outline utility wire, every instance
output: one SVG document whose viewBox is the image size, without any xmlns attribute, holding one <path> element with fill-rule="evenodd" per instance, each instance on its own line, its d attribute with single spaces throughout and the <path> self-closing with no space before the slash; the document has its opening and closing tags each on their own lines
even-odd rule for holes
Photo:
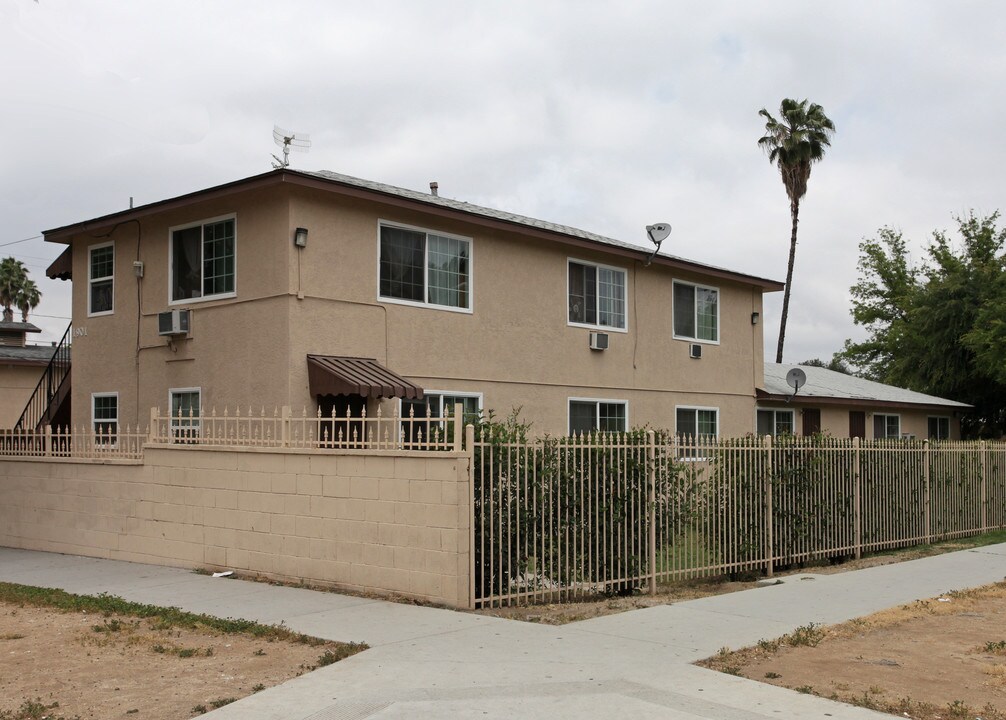
<svg viewBox="0 0 1006 720">
<path fill-rule="evenodd" d="M 4 247 L 25 242 L 32 240 L 39 239 L 43 237 L 42 235 L 37 235 L 32 237 L 0 244 L 0 247 Z"/>
</svg>

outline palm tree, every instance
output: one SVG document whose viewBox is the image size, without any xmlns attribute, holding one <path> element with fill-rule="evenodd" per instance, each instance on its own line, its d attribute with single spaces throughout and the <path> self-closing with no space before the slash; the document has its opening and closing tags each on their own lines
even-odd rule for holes
<svg viewBox="0 0 1006 720">
<path fill-rule="evenodd" d="M 41 296 L 40 292 L 35 282 L 29 278 L 26 277 L 15 298 L 15 304 L 20 310 L 22 314 L 22 322 L 27 322 L 29 312 L 40 304 Z"/>
<path fill-rule="evenodd" d="M 776 359 L 777 364 L 783 362 L 783 351 L 795 257 L 800 202 L 806 193 L 812 164 L 822 159 L 835 131 L 834 125 L 819 105 L 787 98 L 781 101 L 779 121 L 763 108 L 758 113 L 766 119 L 764 136 L 758 140 L 758 145 L 768 153 L 769 161 L 778 166 L 789 199 L 792 223 L 789 257 Z"/>
<path fill-rule="evenodd" d="M 13 312 L 12 307 L 16 305 L 19 292 L 27 279 L 27 270 L 22 262 L 11 256 L 0 261 L 0 304 L 3 308 L 3 322 L 13 322 Z"/>
</svg>

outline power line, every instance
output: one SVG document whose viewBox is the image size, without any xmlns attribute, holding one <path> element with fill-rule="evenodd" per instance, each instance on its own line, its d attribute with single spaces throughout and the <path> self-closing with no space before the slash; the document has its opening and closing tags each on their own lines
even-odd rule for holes
<svg viewBox="0 0 1006 720">
<path fill-rule="evenodd" d="M 19 242 L 26 242 L 29 240 L 37 240 L 42 235 L 35 235 L 32 237 L 26 237 L 22 240 L 12 240 L 9 242 L 0 242 L 0 247 L 5 247 L 8 245 L 15 245 Z"/>
</svg>

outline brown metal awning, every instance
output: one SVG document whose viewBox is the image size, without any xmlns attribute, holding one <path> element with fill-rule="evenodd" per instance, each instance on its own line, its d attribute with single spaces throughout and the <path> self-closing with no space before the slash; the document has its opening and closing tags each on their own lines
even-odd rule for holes
<svg viewBox="0 0 1006 720">
<path fill-rule="evenodd" d="M 423 389 L 381 365 L 375 359 L 367 358 L 315 355 L 307 354 L 310 393 L 314 396 L 337 395 L 356 395 L 373 398 L 383 398 L 396 397 L 407 399 L 422 399 L 424 394 Z"/>
<path fill-rule="evenodd" d="M 68 246 L 46 270 L 46 275 L 51 279 L 70 280 L 72 275 L 72 246 Z"/>
</svg>

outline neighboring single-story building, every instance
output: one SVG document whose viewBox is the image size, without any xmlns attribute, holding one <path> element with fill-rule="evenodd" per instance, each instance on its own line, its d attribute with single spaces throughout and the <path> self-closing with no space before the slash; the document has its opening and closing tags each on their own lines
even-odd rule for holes
<svg viewBox="0 0 1006 720">
<path fill-rule="evenodd" d="M 821 432 L 838 437 L 858 437 L 866 439 L 899 438 L 960 439 L 960 416 L 971 409 L 970 405 L 895 387 L 819 367 L 785 364 L 765 363 L 763 385 L 758 391 L 756 425 L 758 434 L 790 434 L 805 435 Z M 797 367 L 806 374 L 806 383 L 796 392 L 787 382 L 787 373 Z"/>
<path fill-rule="evenodd" d="M 0 428 L 12 428 L 20 417 L 29 398 L 39 382 L 44 370 L 49 363 L 55 351 L 55 344 L 35 345 L 27 343 L 27 333 L 40 333 L 41 329 L 31 323 L 25 322 L 4 321 L 0 323 Z"/>
</svg>

